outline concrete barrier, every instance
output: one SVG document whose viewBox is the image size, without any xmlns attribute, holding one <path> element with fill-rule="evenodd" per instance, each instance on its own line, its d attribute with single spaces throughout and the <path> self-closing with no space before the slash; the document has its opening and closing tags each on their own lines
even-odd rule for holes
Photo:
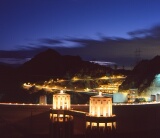
<svg viewBox="0 0 160 138">
<path fill-rule="evenodd" d="M 42 135 L 46 137 L 49 135 L 49 125 L 50 121 L 49 116 L 49 112 L 52 105 L 18 105 L 0 104 L 0 135 L 3 137 L 14 137 L 16 138 L 26 136 L 31 137 L 35 137 L 39 135 Z M 148 132 L 152 132 L 156 131 L 159 135 L 160 131 L 160 104 L 145 104 L 141 105 L 113 105 L 113 112 L 117 117 L 117 134 L 131 133 Z M 85 119 L 84 116 L 77 116 L 75 112 L 74 125 L 78 125 L 80 126 L 75 126 L 75 128 L 74 132 L 77 134 L 84 134 L 85 123 Z M 73 110 L 85 111 L 89 110 L 89 109 L 88 105 L 71 105 L 75 109 Z M 82 123 L 81 125 L 78 124 Z"/>
</svg>

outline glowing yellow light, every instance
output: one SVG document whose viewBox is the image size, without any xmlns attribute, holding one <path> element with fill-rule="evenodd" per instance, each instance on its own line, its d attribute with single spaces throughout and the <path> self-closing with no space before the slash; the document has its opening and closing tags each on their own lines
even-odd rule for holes
<svg viewBox="0 0 160 138">
<path fill-rule="evenodd" d="M 59 117 L 63 117 L 63 114 L 60 114 Z"/>
<path fill-rule="evenodd" d="M 92 122 L 91 125 L 92 126 L 97 126 L 97 123 L 96 122 Z"/>
<path fill-rule="evenodd" d="M 105 127 L 105 123 L 99 123 L 99 126 L 104 127 Z"/>
</svg>

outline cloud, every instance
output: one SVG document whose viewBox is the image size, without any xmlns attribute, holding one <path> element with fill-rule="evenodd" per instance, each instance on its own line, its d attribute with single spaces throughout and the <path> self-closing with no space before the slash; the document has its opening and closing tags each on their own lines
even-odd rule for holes
<svg viewBox="0 0 160 138">
<path fill-rule="evenodd" d="M 0 50 L 0 58 L 3 59 L 7 58 L 11 59 L 11 58 L 15 59 L 19 59 L 32 58 L 32 57 L 40 52 L 44 51 L 45 50 L 49 48 L 45 46 L 40 45 L 42 46 L 37 47 L 23 46 L 23 48 L 19 49 L 12 51 L 14 50 L 9 51 L 11 50 L 6 51 L 4 50 Z"/>
<path fill-rule="evenodd" d="M 75 47 L 70 49 L 61 47 L 56 49 L 58 50 L 64 54 L 65 53 L 66 54 L 79 55 L 85 59 L 90 60 L 94 59 L 99 60 L 114 62 L 115 62 L 122 65 L 122 64 L 126 65 L 127 64 L 134 65 L 135 60 L 137 59 L 137 56 L 139 56 L 138 58 L 143 59 L 150 59 L 154 57 L 155 56 L 160 54 L 160 25 L 157 25 L 147 29 L 142 29 L 133 31 L 127 33 L 132 37 L 128 39 L 121 38 L 101 36 L 99 39 L 79 38 L 70 38 L 66 40 L 69 41 L 79 43 L 80 47 Z M 139 55 L 135 52 L 139 49 L 140 49 Z"/>
<path fill-rule="evenodd" d="M 49 48 L 48 46 L 38 45 L 40 46 L 36 45 L 36 48 L 34 44 L 34 47 L 31 47 L 30 45 L 28 46 L 21 46 L 22 48 L 12 51 L 11 49 L 11 51 L 7 50 L 9 51 L 0 50 L 0 62 L 6 63 L 9 64 L 22 64 L 27 61 L 29 60 L 39 53 L 44 51 L 48 49 Z"/>
<path fill-rule="evenodd" d="M 146 39 L 151 38 L 155 38 L 153 39 L 158 38 L 160 38 L 160 24 L 156 25 L 148 29 L 141 29 L 129 32 L 128 33 L 130 36 L 139 38 L 139 37 L 143 38 L 141 37 L 146 38 L 148 38 Z"/>
<path fill-rule="evenodd" d="M 39 40 L 41 43 L 53 45 L 56 44 L 61 44 L 62 43 L 61 40 L 54 39 L 44 38 Z"/>
<path fill-rule="evenodd" d="M 132 37 L 140 37 L 147 36 L 149 32 L 150 31 L 146 29 L 142 29 L 140 30 L 139 30 L 128 32 L 128 36 L 129 35 Z"/>
<path fill-rule="evenodd" d="M 129 32 L 127 33 L 132 37 L 128 39 L 127 39 L 116 37 L 108 37 L 101 35 L 100 35 L 98 39 L 86 38 L 78 38 L 70 37 L 59 39 L 55 39 L 45 38 L 38 40 L 38 42 L 39 43 L 26 46 L 21 46 L 22 48 L 16 51 L 0 51 L 0 58 L 28 58 L 32 57 L 36 54 L 45 50 L 48 48 L 52 48 L 61 53 L 59 54 L 66 55 L 78 55 L 83 58 L 81 59 L 88 60 L 94 60 L 110 62 L 114 62 L 120 65 L 133 66 L 137 57 L 136 56 L 136 52 L 139 48 L 140 49 L 139 58 L 144 59 L 150 59 L 154 57 L 155 56 L 160 54 L 160 25 L 157 25 L 147 29 L 141 29 Z"/>
</svg>

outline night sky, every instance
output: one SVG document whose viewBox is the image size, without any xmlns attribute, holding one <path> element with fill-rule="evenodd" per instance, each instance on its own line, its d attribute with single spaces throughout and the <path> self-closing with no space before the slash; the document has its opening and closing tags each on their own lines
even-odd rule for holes
<svg viewBox="0 0 160 138">
<path fill-rule="evenodd" d="M 150 59 L 157 55 L 160 55 L 160 0 L 0 0 L 0 61 L 21 61 L 31 57 L 49 47 L 58 51 L 64 55 L 70 54 L 71 55 L 79 55 L 85 60 L 96 60 L 114 62 L 121 66 L 134 66 L 136 58 L 145 59 Z M 138 53 L 135 51 L 141 51 Z"/>
</svg>

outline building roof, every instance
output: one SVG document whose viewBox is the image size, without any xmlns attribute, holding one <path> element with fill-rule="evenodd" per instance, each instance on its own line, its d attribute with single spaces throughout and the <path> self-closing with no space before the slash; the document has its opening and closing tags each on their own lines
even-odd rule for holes
<svg viewBox="0 0 160 138">
<path fill-rule="evenodd" d="M 102 92 L 99 92 L 99 94 L 95 96 L 91 96 L 90 98 L 112 98 L 107 96 L 102 95 Z"/>
<path fill-rule="evenodd" d="M 63 92 L 63 90 L 61 90 L 60 93 L 53 94 L 56 95 L 70 95 L 68 94 Z"/>
</svg>

